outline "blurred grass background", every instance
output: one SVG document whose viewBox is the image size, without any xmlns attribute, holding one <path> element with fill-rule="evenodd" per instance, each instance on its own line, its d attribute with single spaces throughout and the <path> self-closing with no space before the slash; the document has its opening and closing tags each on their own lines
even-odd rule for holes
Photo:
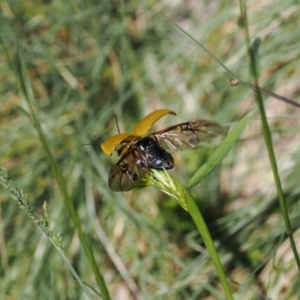
<svg viewBox="0 0 300 300">
<path fill-rule="evenodd" d="M 154 109 L 169 108 L 177 112 L 177 116 L 166 117 L 157 123 L 154 130 L 193 119 L 207 119 L 228 125 L 233 124 L 256 106 L 253 92 L 241 86 L 230 87 L 228 75 L 193 42 L 173 25 L 173 21 L 202 43 L 241 79 L 251 82 L 247 52 L 242 28 L 238 26 L 239 2 L 217 1 L 97 1 L 88 0 L 71 2 L 43 1 L 0 1 L 1 37 L 12 58 L 19 49 L 26 74 L 30 80 L 35 98 L 34 109 L 50 142 L 52 152 L 63 173 L 70 194 L 113 299 L 225 299 L 209 257 L 190 217 L 177 203 L 153 188 L 124 193 L 112 193 L 107 186 L 108 171 L 117 158 L 106 157 L 97 147 L 79 145 L 87 143 L 100 143 L 117 132 L 114 115 L 118 115 L 120 130 L 130 132 L 138 121 Z M 208 224 L 232 287 L 235 299 L 298 299 L 300 295 L 298 271 L 287 240 L 268 158 L 257 114 L 244 133 L 243 138 L 229 154 L 218 169 L 192 191 Z M 19 95 L 17 84 L 7 59 L 1 47 L 0 84 L 0 156 L 14 182 L 27 193 L 31 204 L 42 214 L 42 204 L 47 200 L 53 232 L 61 232 L 68 257 L 84 282 L 95 287 L 95 281 L 55 182 L 43 148 L 34 127 L 18 107 L 26 107 Z M 8 191 L 1 187 L 0 201 L 0 295 L 1 299 L 86 299 L 82 290 L 47 239 L 10 197 Z M 259 54 L 261 77 L 260 86 L 299 102 L 300 48 L 300 6 L 296 1 L 252 1 L 247 4 L 251 37 L 263 39 Z M 300 247 L 299 171 L 300 173 L 298 109 L 266 96 L 265 105 L 272 132 L 277 161 L 296 241 Z M 193 150 L 174 154 L 176 168 L 172 172 L 184 183 L 212 152 L 217 140 Z M 123 263 L 127 271 L 122 276 L 115 262 L 116 258 Z"/>
</svg>

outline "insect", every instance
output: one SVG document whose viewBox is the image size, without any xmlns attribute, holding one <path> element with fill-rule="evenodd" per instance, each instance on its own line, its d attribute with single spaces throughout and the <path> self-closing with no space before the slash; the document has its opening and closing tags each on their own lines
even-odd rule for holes
<svg viewBox="0 0 300 300">
<path fill-rule="evenodd" d="M 153 112 L 148 115 L 136 126 L 131 134 L 124 133 L 120 133 L 109 138 L 105 142 L 100 145 L 105 154 L 110 155 L 116 150 L 121 159 L 112 167 L 109 174 L 108 185 L 112 191 L 128 191 L 134 188 L 136 183 L 140 181 L 152 169 L 162 170 L 163 169 L 169 170 L 174 168 L 174 161 L 172 156 L 167 150 L 172 150 L 179 151 L 192 148 L 200 142 L 208 140 L 222 134 L 226 134 L 227 130 L 216 123 L 204 120 L 196 120 L 171 126 L 159 131 L 146 136 L 152 125 L 162 117 L 168 114 L 176 115 L 176 113 L 168 109 L 161 109 Z"/>
</svg>

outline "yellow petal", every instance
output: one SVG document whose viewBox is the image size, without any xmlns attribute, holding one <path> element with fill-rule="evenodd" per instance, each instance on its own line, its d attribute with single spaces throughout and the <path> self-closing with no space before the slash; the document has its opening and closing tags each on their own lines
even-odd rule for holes
<svg viewBox="0 0 300 300">
<path fill-rule="evenodd" d="M 134 129 L 133 132 L 134 135 L 138 136 L 142 136 L 146 134 L 150 129 L 155 122 L 165 115 L 168 114 L 176 115 L 176 113 L 171 110 L 167 109 L 160 109 L 162 110 L 157 110 L 153 112 L 148 115 L 141 121 L 138 124 Z"/>
</svg>

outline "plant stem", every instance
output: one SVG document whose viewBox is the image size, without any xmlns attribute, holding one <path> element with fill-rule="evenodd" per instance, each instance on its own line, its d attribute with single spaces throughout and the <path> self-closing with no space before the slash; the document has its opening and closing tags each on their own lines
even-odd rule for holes
<svg viewBox="0 0 300 300">
<path fill-rule="evenodd" d="M 222 285 L 224 289 L 227 299 L 233 300 L 233 296 L 228 283 L 225 272 L 220 259 L 217 251 L 205 222 L 202 215 L 197 206 L 192 195 L 189 190 L 186 190 L 186 198 L 188 209 L 196 225 L 206 247 L 211 257 L 214 264 Z"/>
<path fill-rule="evenodd" d="M 265 141 L 267 148 L 269 158 L 271 165 L 274 178 L 277 190 L 278 196 L 279 201 L 285 224 L 286 229 L 286 233 L 289 238 L 294 255 L 299 270 L 300 272 L 300 261 L 299 257 L 293 237 L 293 234 L 285 200 L 277 166 L 276 159 L 273 147 L 272 138 L 266 115 L 261 92 L 259 88 L 259 84 L 258 80 L 259 74 L 257 67 L 257 57 L 250 44 L 250 37 L 248 27 L 246 5 L 244 1 L 245 0 L 241 0 L 240 3 L 241 14 L 241 18 L 243 18 L 243 22 L 245 30 L 245 36 L 249 51 L 250 63 L 252 74 L 254 81 L 256 89 L 256 99 L 261 117 L 262 123 L 262 128 Z"/>
</svg>

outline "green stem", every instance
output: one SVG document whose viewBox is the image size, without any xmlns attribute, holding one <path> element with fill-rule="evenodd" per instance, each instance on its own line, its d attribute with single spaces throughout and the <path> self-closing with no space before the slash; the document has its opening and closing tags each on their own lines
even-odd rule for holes
<svg viewBox="0 0 300 300">
<path fill-rule="evenodd" d="M 250 37 L 248 29 L 247 14 L 245 2 L 242 0 L 240 2 L 241 16 L 243 20 L 245 28 L 245 32 L 246 42 L 248 46 L 249 52 L 251 69 L 256 89 L 256 99 L 261 117 L 263 133 L 269 157 L 276 186 L 280 205 L 284 220 L 286 229 L 286 233 L 289 238 L 294 256 L 299 270 L 300 272 L 300 261 L 295 242 L 293 238 L 293 234 L 286 204 L 280 179 L 277 166 L 276 159 L 273 147 L 272 138 L 266 115 L 261 92 L 259 88 L 258 76 L 257 63 L 257 58 L 253 50 L 250 45 Z"/>
<path fill-rule="evenodd" d="M 186 198 L 188 209 L 196 225 L 206 247 L 206 248 L 210 255 L 214 264 L 222 285 L 224 289 L 227 299 L 233 300 L 233 296 L 228 283 L 225 272 L 220 259 L 217 251 L 210 234 L 206 224 L 201 213 L 198 208 L 194 200 L 194 199 L 189 190 L 186 190 Z"/>
</svg>

